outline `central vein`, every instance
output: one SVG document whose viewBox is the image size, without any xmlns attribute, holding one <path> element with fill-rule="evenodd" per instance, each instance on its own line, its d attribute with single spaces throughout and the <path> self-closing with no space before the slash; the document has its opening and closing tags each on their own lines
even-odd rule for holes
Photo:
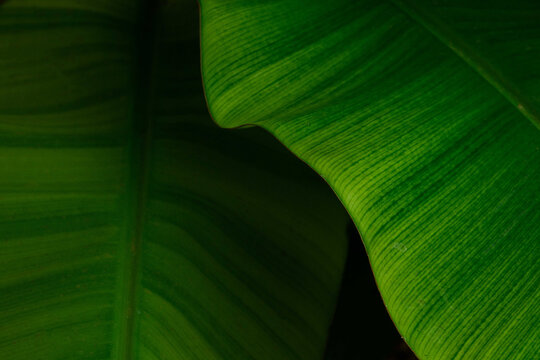
<svg viewBox="0 0 540 360">
<path fill-rule="evenodd" d="M 151 0 L 141 0 L 138 21 L 134 30 L 134 67 L 132 73 L 134 92 L 133 119 L 128 152 L 129 160 L 126 201 L 126 228 L 121 257 L 120 292 L 119 306 L 116 317 L 117 330 L 113 353 L 113 358 L 119 360 L 130 360 L 134 358 L 135 346 L 134 342 L 135 334 L 140 276 L 141 258 L 141 248 L 148 187 L 148 171 L 150 159 L 152 135 L 150 109 L 151 77 L 154 48 L 154 31 L 157 3 Z"/>
<path fill-rule="evenodd" d="M 434 16 L 430 14 L 420 6 L 415 4 L 415 0 L 391 0 L 391 2 L 425 28 L 447 46 L 470 66 L 475 70 L 540 130 L 540 114 L 538 108 L 510 81 L 502 74 L 488 61 L 483 57 L 454 31 L 443 22 L 439 20 Z"/>
</svg>

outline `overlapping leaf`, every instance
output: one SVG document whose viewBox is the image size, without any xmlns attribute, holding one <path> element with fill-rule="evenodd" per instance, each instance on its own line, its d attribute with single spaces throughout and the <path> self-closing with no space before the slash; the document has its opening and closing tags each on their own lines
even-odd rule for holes
<svg viewBox="0 0 540 360">
<path fill-rule="evenodd" d="M 540 7 L 538 2 L 367 1 L 329 0 L 234 1 L 204 0 L 202 4 L 202 66 L 208 103 L 215 121 L 228 128 L 252 123 L 264 127 L 324 177 L 344 203 L 362 235 L 384 300 L 397 327 L 421 359 L 533 359 L 540 353 L 540 276 L 540 134 L 538 130 L 540 29 Z"/>
</svg>

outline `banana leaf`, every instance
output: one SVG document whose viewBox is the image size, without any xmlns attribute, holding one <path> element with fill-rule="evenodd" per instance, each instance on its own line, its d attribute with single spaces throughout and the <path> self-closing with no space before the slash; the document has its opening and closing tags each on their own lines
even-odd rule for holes
<svg viewBox="0 0 540 360">
<path fill-rule="evenodd" d="M 346 214 L 324 183 L 266 134 L 257 129 L 219 130 L 207 117 L 199 76 L 198 28 L 190 16 L 197 10 L 195 1 L 142 2 L 115 0 L 11 0 L 0 6 L 0 290 L 0 357 L 8 359 L 321 359 L 336 301 L 346 250 Z M 325 179 L 348 210 L 362 236 L 383 299 L 400 332 L 421 359 L 533 359 L 540 351 L 539 306 L 540 137 L 538 133 L 540 94 L 540 10 L 535 1 L 481 1 L 202 0 L 202 67 L 208 104 L 215 121 L 223 127 L 262 126 Z"/>
<path fill-rule="evenodd" d="M 158 7 L 120 0 L 13 0 L 0 5 L 0 231 L 0 358 L 8 360 L 117 359 L 312 359 L 323 357 L 329 325 L 332 319 L 347 250 L 347 214 L 324 181 L 261 129 L 223 130 L 211 121 L 206 108 L 200 76 L 198 10 L 196 1 L 181 1 Z"/>
<path fill-rule="evenodd" d="M 540 43 L 540 1 L 487 1 L 273 0 L 201 0 L 202 64 L 206 95 L 213 118 L 224 128 L 258 124 L 276 136 L 284 145 L 318 172 L 332 187 L 349 212 L 362 236 L 382 297 L 398 329 L 420 359 L 535 359 L 540 355 Z"/>
</svg>

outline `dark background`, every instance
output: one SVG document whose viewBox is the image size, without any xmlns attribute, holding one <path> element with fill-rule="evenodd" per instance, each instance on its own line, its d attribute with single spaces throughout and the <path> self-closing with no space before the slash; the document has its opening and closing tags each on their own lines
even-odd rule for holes
<svg viewBox="0 0 540 360">
<path fill-rule="evenodd" d="M 339 360 L 343 359 L 352 360 L 363 359 L 386 360 L 412 360 L 417 359 L 414 354 L 400 336 L 387 312 L 375 282 L 366 252 L 361 239 L 352 221 L 347 227 L 348 243 L 348 253 L 339 297 L 333 322 L 331 326 L 324 360 Z"/>
</svg>

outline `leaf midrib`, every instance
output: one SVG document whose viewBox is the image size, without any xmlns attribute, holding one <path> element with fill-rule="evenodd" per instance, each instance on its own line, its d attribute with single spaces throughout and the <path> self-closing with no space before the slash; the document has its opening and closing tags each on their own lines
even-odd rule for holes
<svg viewBox="0 0 540 360">
<path fill-rule="evenodd" d="M 442 43 L 449 48 L 472 68 L 502 95 L 519 111 L 528 119 L 540 130 L 540 114 L 539 110 L 530 100 L 526 95 L 519 91 L 518 87 L 500 73 L 497 68 L 493 65 L 471 46 L 463 38 L 435 16 L 416 4 L 415 0 L 391 0 L 389 1 L 437 38 Z"/>
<path fill-rule="evenodd" d="M 132 72 L 134 91 L 133 98 L 134 102 L 128 152 L 129 166 L 126 182 L 125 204 L 126 208 L 125 237 L 122 245 L 119 277 L 120 285 L 119 303 L 115 315 L 115 323 L 117 327 L 114 341 L 113 358 L 129 360 L 134 359 L 135 349 L 134 342 L 136 323 L 141 265 L 141 248 L 148 189 L 149 165 L 151 156 L 152 124 L 150 113 L 151 77 L 154 51 L 155 21 L 157 13 L 157 2 L 150 0 L 140 0 L 138 16 L 133 28 L 134 40 L 133 56 L 135 60 Z"/>
</svg>

